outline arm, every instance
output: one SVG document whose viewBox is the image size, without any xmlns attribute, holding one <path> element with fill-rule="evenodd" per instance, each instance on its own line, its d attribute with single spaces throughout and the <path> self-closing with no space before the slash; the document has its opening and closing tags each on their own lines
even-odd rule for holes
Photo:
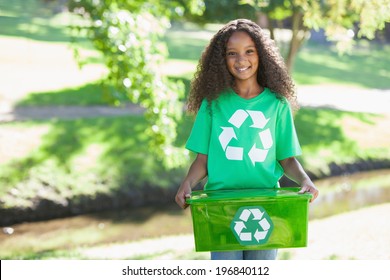
<svg viewBox="0 0 390 280">
<path fill-rule="evenodd" d="M 299 192 L 300 193 L 310 192 L 313 196 L 310 202 L 314 201 L 317 197 L 319 193 L 318 189 L 315 186 L 298 161 L 295 157 L 292 157 L 279 161 L 283 168 L 286 176 L 295 182 L 300 185 L 301 189 Z"/>
<path fill-rule="evenodd" d="M 198 154 L 194 161 L 191 165 L 187 175 L 183 181 L 177 192 L 175 199 L 177 204 L 184 209 L 188 207 L 185 201 L 187 196 L 189 197 L 192 189 L 198 182 L 207 176 L 207 162 L 208 156 L 204 154 Z"/>
</svg>

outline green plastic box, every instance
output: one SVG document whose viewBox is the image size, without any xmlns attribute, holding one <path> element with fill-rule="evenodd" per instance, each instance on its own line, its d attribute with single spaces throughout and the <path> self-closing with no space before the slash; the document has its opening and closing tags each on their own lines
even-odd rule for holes
<svg viewBox="0 0 390 280">
<path fill-rule="evenodd" d="M 195 244 L 196 251 L 218 251 L 241 250 L 254 250 L 299 247 L 307 247 L 308 217 L 309 201 L 312 196 L 311 194 L 298 194 L 299 188 L 273 188 L 269 189 L 249 189 L 214 191 L 194 191 L 186 202 L 190 205 L 193 223 Z"/>
</svg>

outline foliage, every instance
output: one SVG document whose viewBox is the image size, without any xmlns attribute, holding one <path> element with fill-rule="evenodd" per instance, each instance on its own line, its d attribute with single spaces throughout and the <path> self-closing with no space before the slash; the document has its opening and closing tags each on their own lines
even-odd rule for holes
<svg viewBox="0 0 390 280">
<path fill-rule="evenodd" d="M 321 28 L 325 30 L 325 34 L 328 39 L 336 42 L 340 52 L 344 52 L 349 50 L 353 44 L 353 39 L 356 33 L 358 38 L 365 37 L 369 39 L 373 39 L 377 30 L 383 30 L 386 22 L 390 22 L 390 0 L 329 0 L 325 1 L 307 0 L 277 0 L 273 1 L 265 0 L 240 0 L 240 4 L 249 4 L 269 19 L 279 21 L 287 19 L 291 20 L 292 37 L 289 52 L 286 59 L 288 67 L 291 69 L 295 55 L 305 39 L 307 38 L 307 30 L 311 28 L 317 30 Z M 273 34 L 271 29 L 271 35 Z"/>
<path fill-rule="evenodd" d="M 253 20 L 256 20 L 256 10 L 249 5 L 242 5 L 236 0 L 235 1 L 229 0 L 221 0 L 217 1 L 213 0 L 204 0 L 204 12 L 200 15 L 187 15 L 186 18 L 190 20 L 199 24 L 212 23 L 225 23 L 231 20 L 238 18 L 245 18 Z"/>
<path fill-rule="evenodd" d="M 201 13 L 203 2 L 198 0 L 186 1 L 166 1 L 150 0 L 146 1 L 98 0 L 72 0 L 69 5 L 70 10 L 83 17 L 84 21 L 77 24 L 74 29 L 81 33 L 86 31 L 87 36 L 91 39 L 94 45 L 104 56 L 104 60 L 109 72 L 106 82 L 106 96 L 115 104 L 118 105 L 129 100 L 146 108 L 145 116 L 149 123 L 147 132 L 153 140 L 150 150 L 169 167 L 177 166 L 181 164 L 184 155 L 182 150 L 174 147 L 173 143 L 176 138 L 176 126 L 182 115 L 183 109 L 182 99 L 185 86 L 181 82 L 172 83 L 162 74 L 161 66 L 167 55 L 167 50 L 161 39 L 165 31 L 170 25 L 170 20 L 185 12 L 190 13 Z"/>
<path fill-rule="evenodd" d="M 292 16 L 295 11 L 300 12 L 303 16 L 303 23 L 305 27 L 317 29 L 321 28 L 325 29 L 327 36 L 331 39 L 337 39 L 340 35 L 344 35 L 348 36 L 348 30 L 353 30 L 358 29 L 358 37 L 366 37 L 369 39 L 374 39 L 376 30 L 381 30 L 385 27 L 385 23 L 390 21 L 390 0 L 329 0 L 325 1 L 305 0 L 276 0 L 272 1 L 266 0 L 240 0 L 240 4 L 248 4 L 260 11 L 266 13 L 270 19 L 282 20 Z"/>
</svg>

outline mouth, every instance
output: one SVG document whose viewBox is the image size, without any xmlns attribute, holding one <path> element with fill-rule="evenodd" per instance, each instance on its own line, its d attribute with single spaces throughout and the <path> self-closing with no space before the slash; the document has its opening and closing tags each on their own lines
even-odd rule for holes
<svg viewBox="0 0 390 280">
<path fill-rule="evenodd" d="M 241 73 L 251 68 L 250 66 L 246 67 L 236 67 L 237 72 Z"/>
</svg>

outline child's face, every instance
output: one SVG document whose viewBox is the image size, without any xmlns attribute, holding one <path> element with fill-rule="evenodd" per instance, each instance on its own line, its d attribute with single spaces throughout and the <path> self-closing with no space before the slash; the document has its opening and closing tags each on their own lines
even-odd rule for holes
<svg viewBox="0 0 390 280">
<path fill-rule="evenodd" d="M 229 39 L 227 43 L 226 52 L 226 61 L 229 72 L 233 75 L 236 80 L 241 80 L 241 81 L 253 79 L 257 80 L 257 75 L 259 60 L 258 54 L 256 49 L 255 44 L 251 38 L 246 32 L 239 31 L 233 33 Z"/>
</svg>

